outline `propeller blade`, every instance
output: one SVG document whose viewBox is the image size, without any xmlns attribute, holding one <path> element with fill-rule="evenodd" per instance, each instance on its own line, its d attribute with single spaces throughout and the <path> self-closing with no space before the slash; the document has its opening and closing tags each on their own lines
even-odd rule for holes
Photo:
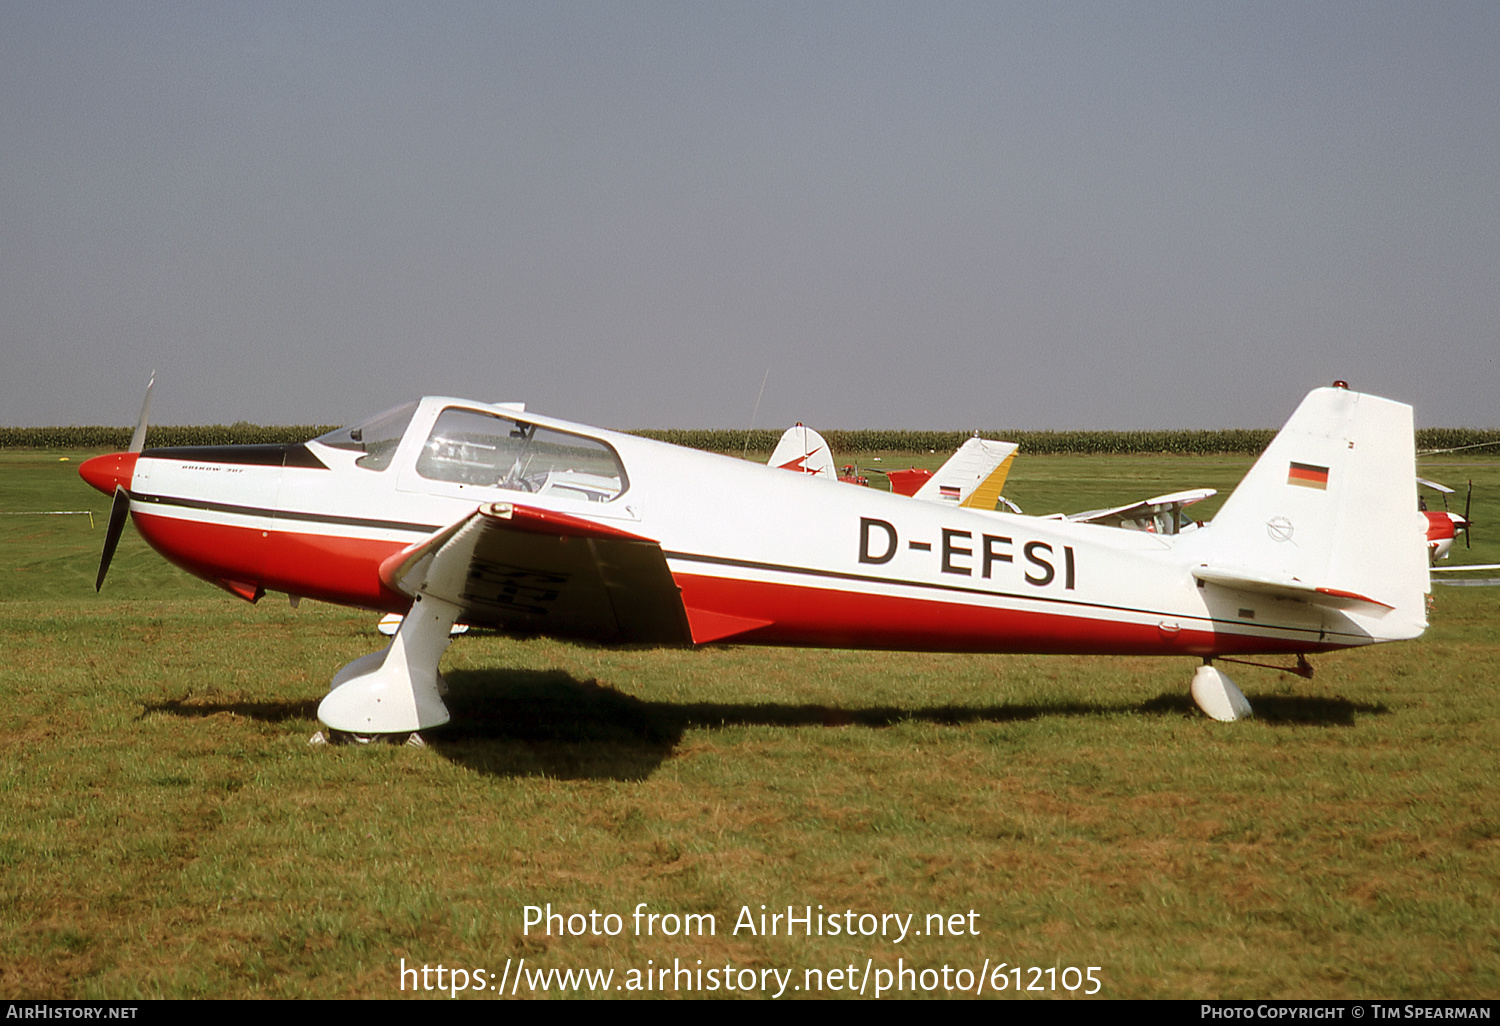
<svg viewBox="0 0 1500 1026">
<path fill-rule="evenodd" d="M 1466 549 L 1471 548 L 1471 531 L 1472 523 L 1470 519 L 1470 506 L 1472 498 L 1472 479 L 1469 479 L 1467 488 L 1464 515 L 1464 532 Z"/>
<path fill-rule="evenodd" d="M 128 491 L 117 483 L 112 502 L 105 540 L 96 581 L 96 592 L 100 591 L 130 512 L 130 497 Z M 138 453 L 143 451 L 147 431 L 151 396 L 155 375 L 154 369 L 149 380 L 139 418 L 127 452 Z"/>
<path fill-rule="evenodd" d="M 128 492 L 122 487 L 117 485 L 112 503 L 105 541 L 96 582 L 96 593 L 100 590 L 114 555 L 129 513 L 130 501 Z"/>
<path fill-rule="evenodd" d="M 139 453 L 143 451 L 147 428 L 152 388 L 154 384 L 155 371 L 153 370 L 149 380 L 139 419 L 127 452 Z"/>
</svg>

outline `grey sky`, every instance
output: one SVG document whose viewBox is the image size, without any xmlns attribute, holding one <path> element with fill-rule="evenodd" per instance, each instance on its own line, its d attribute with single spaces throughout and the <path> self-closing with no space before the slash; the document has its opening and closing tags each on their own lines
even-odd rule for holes
<svg viewBox="0 0 1500 1026">
<path fill-rule="evenodd" d="M 346 422 L 423 393 L 526 401 L 539 411 L 610 427 L 747 425 L 769 368 L 757 426 L 1002 428 L 1275 426 L 1308 388 L 1336 379 L 1416 404 L 1419 424 L 1500 426 L 1500 4 L 1482 3 L 536 3 L 0 3 L 0 424 L 133 423 L 149 371 L 159 372 L 152 410 L 158 422 Z"/>
</svg>

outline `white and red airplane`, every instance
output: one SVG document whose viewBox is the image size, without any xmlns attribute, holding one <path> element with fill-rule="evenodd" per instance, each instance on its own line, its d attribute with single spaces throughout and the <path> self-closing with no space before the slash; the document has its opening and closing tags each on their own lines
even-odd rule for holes
<svg viewBox="0 0 1500 1026">
<path fill-rule="evenodd" d="M 387 648 L 354 661 L 337 674 L 318 714 L 331 729 L 359 736 L 408 734 L 448 721 L 437 668 L 454 622 L 611 643 L 687 645 L 711 642 L 923 651 L 1185 655 L 1201 660 L 1191 690 L 1206 713 L 1224 720 L 1249 714 L 1248 703 L 1212 659 L 1258 653 L 1311 653 L 1420 636 L 1426 626 L 1426 519 L 1417 511 L 1412 408 L 1339 385 L 1312 391 L 1209 524 L 1193 532 L 1163 534 L 966 508 L 862 488 L 830 488 L 812 477 L 530 413 L 521 406 L 429 397 L 302 444 L 143 449 L 145 411 L 129 452 L 91 458 L 80 470 L 86 481 L 115 498 L 99 580 L 100 584 L 128 513 L 147 542 L 175 564 L 252 602 L 268 591 L 408 615 Z"/>
</svg>

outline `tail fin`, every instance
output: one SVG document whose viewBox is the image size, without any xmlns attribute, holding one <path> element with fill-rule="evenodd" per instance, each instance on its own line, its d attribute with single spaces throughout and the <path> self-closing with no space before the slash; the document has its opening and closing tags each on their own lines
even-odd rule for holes
<svg viewBox="0 0 1500 1026">
<path fill-rule="evenodd" d="M 968 508 L 995 509 L 1017 448 L 1016 443 L 986 440 L 972 436 L 914 493 L 916 498 L 936 501 L 947 500 Z"/>
<path fill-rule="evenodd" d="M 1312 391 L 1221 508 L 1204 537 L 1208 561 L 1194 571 L 1199 580 L 1246 590 L 1269 592 L 1361 614 L 1362 625 L 1379 641 L 1417 637 L 1426 627 L 1425 596 L 1430 588 L 1424 548 L 1425 522 L 1418 511 L 1412 407 L 1389 400 L 1333 386 Z"/>
<path fill-rule="evenodd" d="M 798 423 L 783 434 L 769 461 L 769 466 L 808 474 L 836 481 L 838 476 L 830 448 L 827 443 L 819 433 Z"/>
</svg>

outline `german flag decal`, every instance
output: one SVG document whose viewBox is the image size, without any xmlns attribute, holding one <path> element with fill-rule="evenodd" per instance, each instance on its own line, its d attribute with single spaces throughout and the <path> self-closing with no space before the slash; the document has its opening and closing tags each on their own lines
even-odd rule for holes
<svg viewBox="0 0 1500 1026">
<path fill-rule="evenodd" d="M 1329 470 L 1327 467 L 1295 462 L 1291 462 L 1287 482 L 1290 485 L 1326 490 L 1327 488 Z"/>
</svg>

